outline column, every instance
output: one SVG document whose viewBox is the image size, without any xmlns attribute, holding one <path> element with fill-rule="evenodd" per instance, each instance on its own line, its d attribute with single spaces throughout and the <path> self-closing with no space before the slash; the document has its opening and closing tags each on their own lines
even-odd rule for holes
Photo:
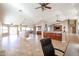
<svg viewBox="0 0 79 59">
<path fill-rule="evenodd" d="M 33 26 L 33 31 L 35 35 L 36 33 L 36 26 Z"/>
<path fill-rule="evenodd" d="M 19 35 L 18 25 L 17 28 L 17 35 Z"/>
<path fill-rule="evenodd" d="M 2 38 L 2 24 L 0 22 L 0 41 Z"/>
<path fill-rule="evenodd" d="M 42 38 L 44 38 L 43 34 L 44 30 L 44 25 L 46 24 L 42 24 Z"/>
<path fill-rule="evenodd" d="M 2 34 L 3 30 L 2 27 L 2 23 L 0 23 L 0 52 L 2 49 L 2 37 L 3 39 Z"/>
<path fill-rule="evenodd" d="M 8 26 L 8 37 L 10 34 L 10 26 Z"/>
</svg>

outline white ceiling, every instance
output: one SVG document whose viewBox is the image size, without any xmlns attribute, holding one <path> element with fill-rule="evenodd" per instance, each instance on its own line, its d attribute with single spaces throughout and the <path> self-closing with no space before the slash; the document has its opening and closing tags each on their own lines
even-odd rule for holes
<svg viewBox="0 0 79 59">
<path fill-rule="evenodd" d="M 69 18 L 70 19 L 78 19 L 79 17 L 78 18 L 79 14 L 79 4 L 75 3 L 77 4 L 71 3 L 60 3 L 54 4 L 56 3 L 50 3 L 49 6 L 53 8 L 50 10 L 48 9 L 43 12 L 42 11 L 41 9 L 36 9 L 34 8 L 41 6 L 37 3 L 21 3 L 19 4 L 15 3 L 17 4 L 9 3 L 3 3 L 1 4 L 0 5 L 0 18 L 1 22 L 3 20 L 4 24 L 5 23 L 11 24 L 9 23 L 18 24 L 31 25 L 39 23 L 40 24 L 39 22 L 43 20 L 44 21 L 49 24 L 53 24 L 57 19 L 56 15 L 59 15 L 58 19 L 62 21 Z M 17 11 L 19 10 L 22 10 L 22 12 Z"/>
</svg>

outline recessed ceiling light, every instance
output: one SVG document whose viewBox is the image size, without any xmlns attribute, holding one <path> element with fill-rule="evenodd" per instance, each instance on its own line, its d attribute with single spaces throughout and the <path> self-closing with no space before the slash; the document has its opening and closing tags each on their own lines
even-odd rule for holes
<svg viewBox="0 0 79 59">
<path fill-rule="evenodd" d="M 22 12 L 22 10 L 19 10 L 19 12 Z"/>
</svg>

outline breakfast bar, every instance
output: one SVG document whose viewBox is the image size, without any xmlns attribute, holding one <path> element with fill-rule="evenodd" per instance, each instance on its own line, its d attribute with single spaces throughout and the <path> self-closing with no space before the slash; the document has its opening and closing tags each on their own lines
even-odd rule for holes
<svg viewBox="0 0 79 59">
<path fill-rule="evenodd" d="M 46 37 L 48 37 L 55 40 L 62 41 L 62 33 L 60 32 L 43 32 L 43 36 Z"/>
</svg>

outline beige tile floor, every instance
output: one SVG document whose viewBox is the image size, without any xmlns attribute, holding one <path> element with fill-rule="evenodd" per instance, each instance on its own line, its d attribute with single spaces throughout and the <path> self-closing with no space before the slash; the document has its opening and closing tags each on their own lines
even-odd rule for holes
<svg viewBox="0 0 79 59">
<path fill-rule="evenodd" d="M 79 56 L 79 35 L 75 35 L 73 34 L 68 37 L 70 38 L 69 42 L 65 55 L 66 56 Z"/>
<path fill-rule="evenodd" d="M 30 34 L 29 37 L 30 38 L 25 37 L 21 37 L 16 35 L 11 35 L 8 37 L 4 37 L 0 42 L 1 43 L 0 46 L 0 55 L 13 56 L 43 56 L 43 54 L 40 42 L 41 36 L 37 36 L 37 35 Z M 79 43 L 79 39 L 78 35 L 73 35 L 69 34 L 71 35 L 63 35 L 64 38 L 62 38 L 66 41 L 65 42 L 53 40 L 52 38 L 52 42 L 54 46 L 54 47 L 58 48 L 64 51 L 65 52 L 66 52 L 64 55 L 68 56 L 66 55 L 73 55 L 71 54 L 75 55 L 79 55 L 78 51 L 79 51 L 78 49 L 79 49 L 79 48 L 77 48 L 76 49 L 76 53 L 75 51 L 72 53 L 70 53 L 74 50 L 72 50 L 73 46 L 76 46 L 73 44 L 77 44 L 78 47 Z M 63 55 L 61 52 L 60 54 L 57 50 L 56 53 L 56 54 L 62 56 Z M 70 50 L 71 52 L 69 52 Z"/>
</svg>

